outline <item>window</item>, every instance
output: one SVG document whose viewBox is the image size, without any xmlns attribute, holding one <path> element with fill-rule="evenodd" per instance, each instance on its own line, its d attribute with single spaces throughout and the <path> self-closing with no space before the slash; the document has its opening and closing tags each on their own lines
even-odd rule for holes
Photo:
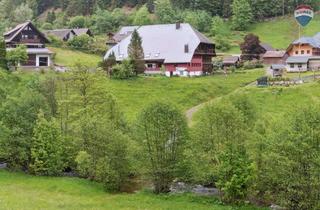
<svg viewBox="0 0 320 210">
<path fill-rule="evenodd" d="M 302 68 L 302 64 L 298 64 L 298 68 Z"/>
<path fill-rule="evenodd" d="M 153 65 L 151 64 L 147 64 L 147 68 L 152 68 Z"/>
<path fill-rule="evenodd" d="M 299 54 L 299 52 L 297 51 L 295 51 L 295 54 Z"/>
<path fill-rule="evenodd" d="M 307 50 L 307 54 L 310 54 L 310 50 Z"/>
<path fill-rule="evenodd" d="M 48 66 L 49 61 L 48 63 L 48 57 L 39 57 L 39 66 Z"/>
<path fill-rule="evenodd" d="M 22 39 L 28 39 L 28 35 L 24 34 L 22 34 Z"/>
<path fill-rule="evenodd" d="M 301 50 L 301 51 L 302 56 L 305 52 L 304 50 Z"/>
<path fill-rule="evenodd" d="M 290 68 L 294 68 L 296 66 L 294 64 L 290 64 Z"/>
</svg>

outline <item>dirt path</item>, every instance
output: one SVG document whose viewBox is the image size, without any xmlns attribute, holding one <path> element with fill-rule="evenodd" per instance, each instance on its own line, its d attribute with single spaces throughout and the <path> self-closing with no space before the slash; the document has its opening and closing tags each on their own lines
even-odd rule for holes
<svg viewBox="0 0 320 210">
<path fill-rule="evenodd" d="M 196 113 L 206 105 L 216 100 L 218 100 L 225 96 L 224 94 L 224 96 L 220 96 L 212 99 L 208 101 L 195 106 L 186 111 L 185 114 L 186 115 L 189 126 L 192 126 L 192 120 L 194 116 L 195 112 Z M 256 84 L 255 80 L 254 82 L 252 82 L 243 87 L 240 87 L 229 93 L 227 95 L 233 94 L 244 88 L 249 87 L 247 86 L 252 86 Z"/>
</svg>

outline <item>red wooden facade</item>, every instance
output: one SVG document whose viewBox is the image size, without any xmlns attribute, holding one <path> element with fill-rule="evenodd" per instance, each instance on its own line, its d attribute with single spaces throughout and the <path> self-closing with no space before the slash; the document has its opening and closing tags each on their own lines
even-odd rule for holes
<svg viewBox="0 0 320 210">
<path fill-rule="evenodd" d="M 194 54 L 190 63 L 163 63 L 163 61 L 146 61 L 146 71 L 160 71 L 163 64 L 166 71 L 172 72 L 176 71 L 177 68 L 183 68 L 188 71 L 191 72 L 195 72 L 199 71 L 204 72 L 211 72 L 212 70 L 212 59 L 215 55 L 214 46 L 213 44 L 209 44 L 201 43 L 196 50 Z"/>
</svg>

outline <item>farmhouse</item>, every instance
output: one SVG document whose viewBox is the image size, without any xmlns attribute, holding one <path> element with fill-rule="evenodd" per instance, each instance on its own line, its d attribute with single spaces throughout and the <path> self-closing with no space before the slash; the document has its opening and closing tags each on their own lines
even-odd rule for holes
<svg viewBox="0 0 320 210">
<path fill-rule="evenodd" d="M 21 66 L 26 67 L 47 67 L 52 65 L 52 60 L 51 58 L 53 53 L 48 49 L 45 46 L 46 43 L 49 43 L 49 41 L 44 34 L 43 34 L 29 21 L 19 25 L 4 34 L 4 36 L 7 52 L 15 48 L 19 45 L 25 45 L 27 48 L 28 59 L 27 62 L 21 64 Z"/>
<path fill-rule="evenodd" d="M 114 53 L 118 62 L 120 62 L 128 58 L 128 46 L 131 40 L 131 35 L 134 29 L 138 29 L 137 30 L 142 39 L 142 45 L 144 52 L 144 60 L 146 64 L 145 73 L 148 74 L 160 74 L 164 72 L 166 76 L 198 76 L 212 71 L 212 59 L 215 55 L 215 45 L 206 37 L 188 24 L 175 23 L 177 24 L 150 25 L 138 27 L 136 26 L 123 28 L 114 36 L 114 40 L 119 42 L 107 51 L 105 58 L 106 59 L 113 53 Z"/>
<path fill-rule="evenodd" d="M 89 30 L 91 29 L 85 28 L 79 28 L 75 29 L 61 29 L 49 30 L 45 31 L 46 36 L 47 35 L 51 35 L 54 36 L 63 41 L 68 41 L 74 38 L 74 37 L 86 34 L 90 36 L 91 38 L 93 35 L 93 33 Z"/>
<path fill-rule="evenodd" d="M 306 71 L 311 70 L 319 70 L 320 68 L 320 33 L 319 33 L 312 37 L 303 37 L 291 43 L 287 50 L 287 54 L 290 56 L 286 61 L 287 67 L 287 71 L 290 72 Z"/>
<path fill-rule="evenodd" d="M 231 67 L 239 67 L 240 63 L 240 56 L 227 56 L 223 58 L 223 65 L 224 69 L 226 66 L 226 68 Z"/>
</svg>

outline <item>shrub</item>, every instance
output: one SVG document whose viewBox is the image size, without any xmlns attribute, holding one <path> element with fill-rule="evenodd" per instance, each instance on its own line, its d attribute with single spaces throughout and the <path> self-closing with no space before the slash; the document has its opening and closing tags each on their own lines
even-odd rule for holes
<svg viewBox="0 0 320 210">
<path fill-rule="evenodd" d="M 44 116 L 42 111 L 38 114 L 38 118 L 34 130 L 34 134 L 32 139 L 31 154 L 31 162 L 29 166 L 30 172 L 36 175 L 57 175 L 61 174 L 64 166 L 62 159 L 63 150 L 62 143 L 62 139 L 59 128 L 53 120 L 47 121 Z"/>
<path fill-rule="evenodd" d="M 92 38 L 89 35 L 85 34 L 83 35 L 77 36 L 72 39 L 68 41 L 68 45 L 72 48 L 78 50 L 89 50 L 92 42 Z"/>
<path fill-rule="evenodd" d="M 91 166 L 92 159 L 90 155 L 86 152 L 84 151 L 80 151 L 76 157 L 75 161 L 77 165 L 77 171 L 81 177 L 88 177 L 92 176 L 92 164 Z"/>
<path fill-rule="evenodd" d="M 62 40 L 57 37 L 53 35 L 48 35 L 48 37 L 50 41 L 50 45 L 54 47 L 62 47 L 64 46 L 64 42 Z"/>
<path fill-rule="evenodd" d="M 263 67 L 263 63 L 261 61 L 257 60 L 252 60 L 254 61 L 248 61 L 244 62 L 243 66 L 243 70 L 244 69 L 250 70 L 249 69 L 261 68 Z"/>
<path fill-rule="evenodd" d="M 53 25 L 50 23 L 45 23 L 42 25 L 42 29 L 45 30 L 52 30 L 53 29 Z"/>
<path fill-rule="evenodd" d="M 215 38 L 216 48 L 222 51 L 226 51 L 230 49 L 231 47 L 230 43 L 228 43 L 230 42 L 221 36 L 219 35 Z"/>
<path fill-rule="evenodd" d="M 134 71 L 133 66 L 131 60 L 123 60 L 121 64 L 119 64 L 115 65 L 112 69 L 112 78 L 119 79 L 126 79 L 131 77 L 135 74 L 133 73 Z"/>
</svg>

